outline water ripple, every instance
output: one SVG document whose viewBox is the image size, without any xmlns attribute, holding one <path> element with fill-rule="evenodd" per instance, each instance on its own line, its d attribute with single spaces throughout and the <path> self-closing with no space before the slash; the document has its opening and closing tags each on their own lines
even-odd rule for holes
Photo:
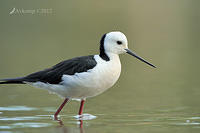
<svg viewBox="0 0 200 133">
<path fill-rule="evenodd" d="M 0 126 L 0 129 L 8 129 L 23 128 L 34 128 L 47 127 L 53 125 L 50 123 L 41 123 L 37 122 L 39 123 L 33 122 L 22 122 L 18 123 L 11 124 L 4 126 Z"/>
<path fill-rule="evenodd" d="M 23 122 L 25 123 L 17 123 L 11 124 L 11 127 L 16 128 L 21 128 L 30 127 L 34 128 L 43 127 L 47 127 L 53 125 L 49 123 L 37 123 L 31 122 L 29 123 L 25 122 L 27 123 Z"/>
<path fill-rule="evenodd" d="M 28 111 L 37 110 L 39 109 L 31 107 L 21 106 L 10 106 L 6 107 L 0 107 L 0 111 Z"/>
<path fill-rule="evenodd" d="M 81 115 L 72 116 L 78 120 L 89 120 L 96 119 L 98 117 L 90 114 L 83 114 Z"/>
<path fill-rule="evenodd" d="M 0 117 L 0 121 L 18 121 L 31 120 L 35 120 L 42 119 L 44 118 L 38 117 L 29 116 L 23 117 L 19 117 L 15 116 L 17 117 Z"/>
</svg>

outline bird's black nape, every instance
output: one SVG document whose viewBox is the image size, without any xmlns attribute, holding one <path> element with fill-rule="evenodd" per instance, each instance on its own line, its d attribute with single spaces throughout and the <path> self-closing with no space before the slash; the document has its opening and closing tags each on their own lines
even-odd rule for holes
<svg viewBox="0 0 200 133">
<path fill-rule="evenodd" d="M 103 60 L 108 61 L 110 60 L 108 56 L 106 55 L 104 47 L 104 42 L 106 35 L 107 34 L 104 34 L 101 39 L 100 42 L 100 56 Z"/>
</svg>

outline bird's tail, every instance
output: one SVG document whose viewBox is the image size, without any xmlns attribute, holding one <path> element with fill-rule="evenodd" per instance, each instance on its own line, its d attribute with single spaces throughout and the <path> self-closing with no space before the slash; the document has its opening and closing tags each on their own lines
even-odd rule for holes
<svg viewBox="0 0 200 133">
<path fill-rule="evenodd" d="M 24 77 L 18 77 L 18 78 L 4 79 L 0 79 L 0 84 L 26 84 L 22 81 L 24 81 Z"/>
</svg>

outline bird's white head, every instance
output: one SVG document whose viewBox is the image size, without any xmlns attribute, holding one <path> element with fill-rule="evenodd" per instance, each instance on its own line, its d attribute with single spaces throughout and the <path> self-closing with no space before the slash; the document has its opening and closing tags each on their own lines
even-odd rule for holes
<svg viewBox="0 0 200 133">
<path fill-rule="evenodd" d="M 128 42 L 126 37 L 122 32 L 116 31 L 114 32 L 110 32 L 105 35 L 104 41 L 104 45 L 105 53 L 110 53 L 119 54 L 126 53 L 126 50 L 124 49 L 128 49 Z"/>
<path fill-rule="evenodd" d="M 146 61 L 142 58 L 135 54 L 135 53 L 128 49 L 128 42 L 126 37 L 122 32 L 116 31 L 112 31 L 114 32 L 110 32 L 103 35 L 100 42 L 100 58 L 101 56 L 104 60 L 109 61 L 109 57 L 107 57 L 111 54 L 118 54 L 127 53 L 135 57 L 145 63 L 153 67 L 155 67 L 154 65 Z"/>
</svg>

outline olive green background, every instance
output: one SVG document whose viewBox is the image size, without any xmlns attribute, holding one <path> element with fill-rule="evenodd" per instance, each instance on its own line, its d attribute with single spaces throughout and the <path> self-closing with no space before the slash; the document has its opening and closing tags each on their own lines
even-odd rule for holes
<svg viewBox="0 0 200 133">
<path fill-rule="evenodd" d="M 97 116 L 97 119 L 83 121 L 83 130 L 88 133 L 113 132 L 117 133 L 148 132 L 148 133 L 163 132 L 169 133 L 174 132 L 179 133 L 200 132 L 200 108 L 199 104 L 200 94 L 200 63 L 199 59 L 200 55 L 200 2 L 197 0 L 125 0 L 121 1 L 111 0 L 103 0 L 99 1 L 89 0 L 84 1 L 72 0 L 62 0 L 58 1 L 48 0 L 20 0 L 16 1 L 12 0 L 2 0 L 0 3 L 0 78 L 7 78 L 21 76 L 49 67 L 63 60 L 78 56 L 93 54 L 98 54 L 99 50 L 99 40 L 104 33 L 112 31 L 121 31 L 127 36 L 130 48 L 139 55 L 158 67 L 154 69 L 128 55 L 120 55 L 122 66 L 122 72 L 119 80 L 113 87 L 103 94 L 91 99 L 87 99 L 84 113 L 88 113 Z M 72 101 L 61 111 L 61 116 L 64 126 L 59 126 L 59 124 L 50 117 L 56 110 L 63 100 L 57 96 L 49 94 L 46 90 L 36 89 L 27 85 L 0 85 L 0 132 L 18 133 L 25 132 L 79 132 L 78 122 L 73 116 L 77 114 L 79 106 L 78 102 Z M 16 12 L 9 14 L 13 9 L 18 10 L 48 10 L 49 12 L 22 13 Z"/>
</svg>

